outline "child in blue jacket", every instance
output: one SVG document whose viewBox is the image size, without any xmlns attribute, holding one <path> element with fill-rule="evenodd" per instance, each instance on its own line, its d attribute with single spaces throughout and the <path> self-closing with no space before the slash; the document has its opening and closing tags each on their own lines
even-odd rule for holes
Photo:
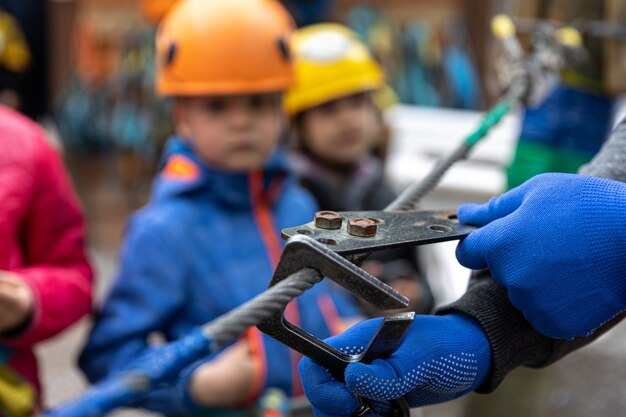
<svg viewBox="0 0 626 417">
<path fill-rule="evenodd" d="M 149 340 L 156 333 L 171 341 L 240 305 L 266 289 L 281 253 L 280 229 L 311 221 L 316 205 L 287 172 L 285 157 L 276 144 L 286 124 L 282 109 L 282 92 L 294 81 L 288 43 L 293 21 L 276 0 L 183 0 L 165 17 L 157 35 L 157 91 L 163 96 L 171 97 L 176 135 L 169 141 L 149 204 L 131 218 L 121 256 L 121 263 L 116 282 L 96 320 L 91 336 L 80 358 L 80 365 L 92 383 L 123 370 L 130 362 L 154 349 Z M 213 415 L 220 409 L 244 409 L 268 387 L 276 387 L 290 395 L 302 393 L 297 368 L 299 355 L 253 328 L 235 344 L 219 354 L 188 367 L 173 386 L 164 387 L 138 405 L 170 416 Z M 346 297 L 322 283 L 289 305 L 287 319 L 321 338 L 340 332 L 361 313 Z"/>
</svg>

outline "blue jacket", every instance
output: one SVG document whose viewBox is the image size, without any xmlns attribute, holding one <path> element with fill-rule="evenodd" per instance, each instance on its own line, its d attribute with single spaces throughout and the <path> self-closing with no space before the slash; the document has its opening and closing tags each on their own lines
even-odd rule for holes
<svg viewBox="0 0 626 417">
<path fill-rule="evenodd" d="M 191 330 L 233 309 L 266 289 L 283 246 L 280 229 L 311 221 L 315 208 L 312 198 L 298 186 L 285 169 L 285 156 L 278 151 L 271 157 L 262 172 L 245 174 L 228 173 L 211 168 L 199 160 L 185 141 L 174 137 L 169 143 L 164 158 L 164 167 L 155 180 L 152 198 L 148 204 L 131 218 L 121 255 L 121 263 L 116 281 L 101 311 L 97 314 L 90 338 L 78 362 L 90 381 L 95 382 L 124 369 L 133 360 L 151 350 L 147 340 L 152 333 L 160 333 L 169 341 L 177 339 Z M 288 318 L 322 339 L 336 332 L 340 317 L 353 317 L 361 314 L 347 297 L 328 285 L 324 281 L 298 299 Z M 299 394 L 298 358 L 283 345 L 251 328 L 247 335 L 255 353 L 256 374 L 252 398 L 269 386 L 280 388 L 289 394 Z M 198 411 L 187 395 L 187 382 L 198 362 L 185 371 L 174 386 L 154 393 L 141 406 L 169 415 L 197 415 Z"/>
</svg>

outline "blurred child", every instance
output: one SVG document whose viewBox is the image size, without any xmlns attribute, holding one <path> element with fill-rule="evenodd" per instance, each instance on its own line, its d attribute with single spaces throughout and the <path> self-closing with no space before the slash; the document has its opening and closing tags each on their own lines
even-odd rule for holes
<svg viewBox="0 0 626 417">
<path fill-rule="evenodd" d="M 146 207 L 133 216 L 128 227 L 117 280 L 99 315 L 79 363 L 92 383 L 124 369 L 131 361 L 153 349 L 148 341 L 155 332 L 170 342 L 265 291 L 281 253 L 280 229 L 312 221 L 315 209 L 313 199 L 287 174 L 285 156 L 276 146 L 287 124 L 282 107 L 282 92 L 293 83 L 293 70 L 288 43 L 293 20 L 276 0 L 182 0 L 163 19 L 157 35 L 157 89 L 160 95 L 171 98 L 176 135 L 169 140 L 163 159 L 163 168 L 155 180 L 152 198 Z M 234 408 L 244 411 L 265 388 L 276 387 L 290 395 L 302 393 L 297 368 L 299 356 L 252 327 L 240 341 L 222 353 L 190 366 L 172 386 L 161 389 L 139 405 L 171 416 L 208 415 Z M 316 335 L 323 338 L 344 329 L 342 318 L 356 317 L 360 312 L 351 303 L 322 283 L 293 302 L 287 310 L 287 319 Z"/>
<path fill-rule="evenodd" d="M 7 417 L 25 417 L 37 414 L 41 410 L 42 398 L 36 358 L 33 352 L 34 345 L 55 335 L 89 312 L 92 299 L 92 272 L 85 256 L 83 219 L 73 192 L 58 155 L 48 143 L 43 132 L 33 121 L 0 105 L 0 224 L 0 415 Z"/>
<path fill-rule="evenodd" d="M 339 24 L 318 24 L 301 29 L 292 37 L 292 47 L 296 62 L 296 85 L 287 91 L 284 105 L 292 121 L 299 151 L 294 157 L 296 170 L 303 186 L 313 193 L 322 209 L 337 211 L 381 210 L 395 198 L 394 190 L 385 182 L 381 160 L 372 155 L 385 135 L 381 112 L 374 102 L 374 95 L 387 92 L 382 70 L 353 32 Z M 432 306 L 432 297 L 424 280 L 420 279 L 415 251 L 408 248 L 375 254 L 363 265 L 370 273 L 388 282 L 412 299 L 412 308 L 422 313 L 428 313 Z"/>
</svg>

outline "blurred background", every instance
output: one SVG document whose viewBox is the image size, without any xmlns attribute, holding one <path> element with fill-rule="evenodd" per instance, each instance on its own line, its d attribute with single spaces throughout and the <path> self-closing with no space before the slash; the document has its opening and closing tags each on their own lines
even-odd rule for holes
<svg viewBox="0 0 626 417">
<path fill-rule="evenodd" d="M 499 12 L 513 16 L 523 45 L 547 68 L 553 63 L 558 69 L 537 98 L 512 112 L 474 152 L 471 159 L 455 166 L 444 178 L 439 188 L 424 200 L 423 208 L 452 208 L 464 201 L 483 201 L 544 171 L 574 172 L 598 151 L 603 139 L 618 116 L 622 114 L 621 95 L 626 89 L 626 0 L 284 0 L 300 25 L 326 21 L 342 22 L 360 34 L 385 69 L 396 98 L 384 114 L 391 133 L 385 148 L 387 177 L 398 190 L 425 176 L 437 159 L 450 150 L 478 125 L 485 109 L 496 102 L 506 84 L 507 67 L 502 58 L 502 48 L 491 32 L 491 18 Z M 98 272 L 98 293 L 101 300 L 111 281 L 127 215 L 146 202 L 163 143 L 171 132 L 167 104 L 156 99 L 153 90 L 154 62 L 153 38 L 160 13 L 172 2 L 167 0 L 0 0 L 0 101 L 39 121 L 62 151 L 88 220 L 91 255 Z M 626 404 L 626 325 L 619 326 L 600 341 L 543 370 L 521 370 L 515 373 L 491 396 L 472 395 L 452 403 L 413 411 L 415 416 L 549 416 L 562 417 L 622 415 Z M 48 406 L 79 395 L 85 384 L 74 363 L 89 324 L 84 322 L 39 348 Z M 453 253 L 454 245 L 441 244 L 421 251 L 437 305 L 457 299 L 467 283 L 467 271 L 457 265 Z M 556 28 L 570 24 L 581 32 L 584 43 L 564 52 L 551 43 Z M 118 415 L 146 415 L 135 410 Z"/>
</svg>

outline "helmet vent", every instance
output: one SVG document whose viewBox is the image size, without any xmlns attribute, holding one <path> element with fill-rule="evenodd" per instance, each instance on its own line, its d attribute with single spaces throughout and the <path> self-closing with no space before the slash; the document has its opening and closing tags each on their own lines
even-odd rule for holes
<svg viewBox="0 0 626 417">
<path fill-rule="evenodd" d="M 177 50 L 177 46 L 175 43 L 171 43 L 168 48 L 166 56 L 166 63 L 168 66 L 172 64 L 176 56 Z"/>
<path fill-rule="evenodd" d="M 282 58 L 286 60 L 290 60 L 291 56 L 290 49 L 287 41 L 285 37 L 280 37 L 278 40 L 278 47 Z"/>
</svg>

